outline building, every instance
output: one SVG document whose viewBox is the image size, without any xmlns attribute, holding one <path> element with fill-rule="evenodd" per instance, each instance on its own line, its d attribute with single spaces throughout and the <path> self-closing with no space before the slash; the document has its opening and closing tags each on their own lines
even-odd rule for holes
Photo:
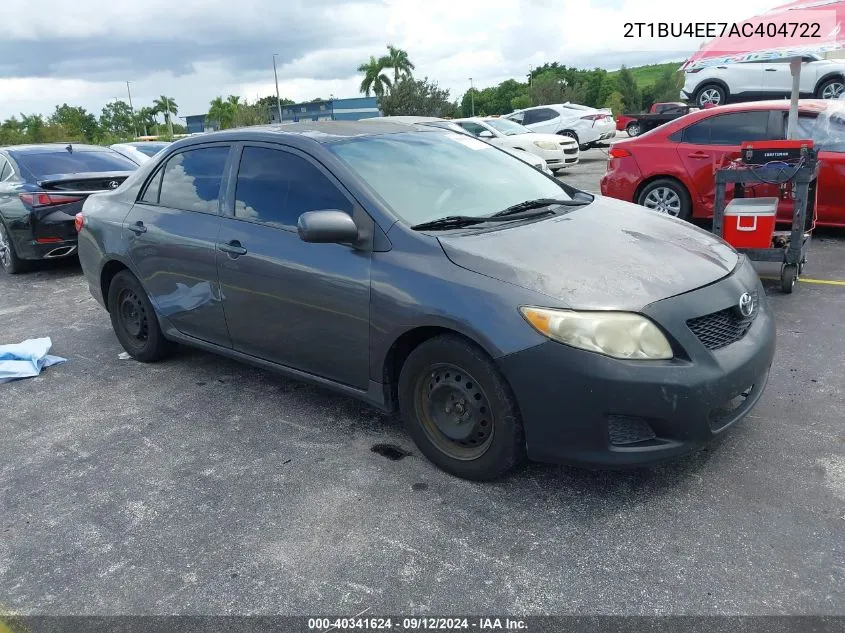
<svg viewBox="0 0 845 633">
<path fill-rule="evenodd" d="M 215 121 L 206 121 L 207 116 L 204 113 L 199 115 L 192 115 L 184 117 L 186 121 L 187 133 L 192 134 L 213 131 L 217 130 L 217 125 Z"/>
<path fill-rule="evenodd" d="M 321 100 L 290 105 L 282 105 L 282 122 L 337 120 L 357 120 L 381 116 L 376 97 L 360 97 L 358 98 Z M 270 121 L 274 123 L 279 123 L 278 107 L 274 105 L 269 107 Z"/>
</svg>

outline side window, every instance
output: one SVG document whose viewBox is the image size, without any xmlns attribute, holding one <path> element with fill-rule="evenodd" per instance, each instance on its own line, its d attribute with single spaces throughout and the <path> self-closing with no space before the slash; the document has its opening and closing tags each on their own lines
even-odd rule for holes
<svg viewBox="0 0 845 633">
<path fill-rule="evenodd" d="M 507 117 L 505 118 L 507 118 L 518 123 L 523 124 L 525 119 L 526 113 L 524 112 L 520 112 Z"/>
<path fill-rule="evenodd" d="M 238 173 L 235 195 L 235 217 L 256 221 L 282 228 L 291 228 L 296 226 L 299 216 L 304 212 L 317 210 L 336 209 L 352 214 L 352 204 L 322 172 L 306 159 L 286 151 L 259 147 L 244 147 Z"/>
<path fill-rule="evenodd" d="M 558 113 L 554 110 L 547 108 L 537 110 L 533 111 L 535 113 L 532 122 L 536 123 L 541 122 L 549 121 L 558 117 Z"/>
<path fill-rule="evenodd" d="M 184 151 L 171 157 L 164 168 L 159 199 L 160 205 L 178 209 L 211 213 L 217 213 L 219 208 L 219 195 L 229 150 L 229 146 L 216 146 Z"/>
<path fill-rule="evenodd" d="M 683 136 L 683 142 L 693 144 L 710 144 L 710 136 L 711 118 L 706 119 L 698 122 L 684 129 Z"/>
<path fill-rule="evenodd" d="M 481 132 L 485 131 L 485 128 L 477 123 L 465 121 L 466 122 L 459 122 L 458 124 L 467 131 L 475 136 L 479 136 Z"/>
<path fill-rule="evenodd" d="M 712 124 L 710 134 L 710 144 L 717 145 L 740 145 L 743 141 L 767 140 L 768 120 L 769 116 L 768 111 L 755 111 L 751 112 L 741 112 L 717 116 L 712 118 Z"/>
<path fill-rule="evenodd" d="M 11 169 L 9 164 L 4 158 L 0 157 L 0 182 L 5 181 L 9 177 L 11 173 Z"/>
<path fill-rule="evenodd" d="M 157 205 L 159 201 L 159 195 L 164 169 L 160 168 L 148 183 L 140 200 L 142 202 Z"/>
</svg>

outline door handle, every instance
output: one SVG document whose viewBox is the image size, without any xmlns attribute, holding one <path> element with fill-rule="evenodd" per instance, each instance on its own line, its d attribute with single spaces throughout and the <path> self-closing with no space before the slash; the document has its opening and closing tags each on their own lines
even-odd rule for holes
<svg viewBox="0 0 845 633">
<path fill-rule="evenodd" d="M 143 234 L 143 233 L 147 232 L 147 229 L 142 221 L 138 221 L 133 224 L 127 226 L 126 228 L 131 231 L 137 235 Z"/>
<path fill-rule="evenodd" d="M 236 257 L 248 253 L 247 249 L 242 246 L 240 242 L 236 240 L 231 241 L 226 243 L 222 243 L 218 244 L 219 251 L 225 252 Z"/>
<path fill-rule="evenodd" d="M 768 72 L 776 72 L 777 69 L 773 68 L 766 68 L 765 71 Z"/>
<path fill-rule="evenodd" d="M 688 157 L 692 158 L 701 159 L 710 158 L 710 155 L 704 152 L 694 152 L 688 154 Z"/>
</svg>

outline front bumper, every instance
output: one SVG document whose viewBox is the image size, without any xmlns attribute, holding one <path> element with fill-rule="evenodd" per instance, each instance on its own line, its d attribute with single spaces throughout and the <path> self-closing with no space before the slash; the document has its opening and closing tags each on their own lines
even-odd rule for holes
<svg viewBox="0 0 845 633">
<path fill-rule="evenodd" d="M 550 341 L 500 359 L 500 367 L 513 389 L 523 418 L 528 455 L 531 459 L 594 467 L 617 467 L 655 464 L 681 456 L 707 444 L 749 413 L 764 391 L 775 350 L 775 327 L 760 281 L 747 261 L 740 270 L 720 282 L 684 295 L 652 304 L 642 311 L 663 327 L 679 351 L 673 361 L 621 361 Z M 756 290 L 759 295 L 758 314 L 742 339 L 715 351 L 708 351 L 687 326 L 686 320 L 735 305 L 741 293 Z"/>
</svg>

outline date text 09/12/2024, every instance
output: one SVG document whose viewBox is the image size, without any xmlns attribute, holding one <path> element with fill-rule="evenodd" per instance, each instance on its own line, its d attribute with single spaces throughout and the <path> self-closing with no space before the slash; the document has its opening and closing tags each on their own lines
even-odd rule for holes
<svg viewBox="0 0 845 633">
<path fill-rule="evenodd" d="M 793 38 L 820 39 L 824 37 L 822 26 L 819 22 L 774 22 L 754 24 L 750 23 L 694 22 L 628 22 L 623 25 L 625 38 L 724 38 Z"/>
<path fill-rule="evenodd" d="M 308 618 L 308 630 L 321 631 L 337 630 L 342 631 L 365 631 L 369 630 L 398 631 L 446 631 L 453 630 L 464 631 L 468 630 L 487 631 L 528 631 L 528 626 L 524 620 L 505 617 L 452 618 L 436 617 L 405 617 L 399 618 L 357 617 L 341 618 L 334 617 L 330 618 Z"/>
</svg>

